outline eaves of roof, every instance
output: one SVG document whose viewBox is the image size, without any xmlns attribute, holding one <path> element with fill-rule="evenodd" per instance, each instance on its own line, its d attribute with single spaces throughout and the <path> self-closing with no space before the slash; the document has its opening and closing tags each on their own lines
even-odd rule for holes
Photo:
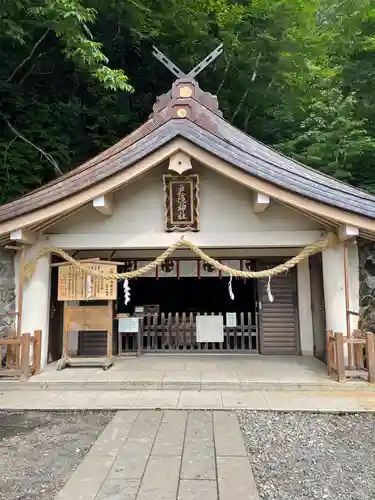
<svg viewBox="0 0 375 500">
<path fill-rule="evenodd" d="M 0 222 L 4 222 L 67 198 L 128 168 L 177 137 L 181 137 L 251 175 L 312 200 L 375 220 L 375 196 L 316 171 L 281 154 L 256 140 L 225 121 L 219 112 L 215 111 L 213 97 L 199 92 L 189 99 L 177 99 L 173 97 L 178 81 L 174 85 L 172 94 L 168 96 L 169 102 L 159 102 L 149 120 L 131 134 L 107 150 L 67 174 L 13 202 L 0 206 Z M 182 108 L 186 111 L 182 119 L 176 110 Z M 197 100 L 200 95 L 202 103 Z M 194 86 L 197 82 L 189 82 Z"/>
</svg>

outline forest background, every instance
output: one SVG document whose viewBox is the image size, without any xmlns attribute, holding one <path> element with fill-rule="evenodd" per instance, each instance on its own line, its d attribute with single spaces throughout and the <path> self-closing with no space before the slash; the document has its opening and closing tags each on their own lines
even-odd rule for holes
<svg viewBox="0 0 375 500">
<path fill-rule="evenodd" d="M 224 54 L 198 76 L 201 88 L 217 95 L 225 118 L 259 140 L 313 167 L 375 194 L 375 8 L 373 0 L 236 0 L 0 0 L 0 204 L 9 201 L 73 168 L 131 132 L 147 118 L 158 95 L 165 93 L 171 86 L 174 76 L 152 56 L 152 44 L 156 46 L 186 72 L 220 43 L 224 44 Z"/>
</svg>

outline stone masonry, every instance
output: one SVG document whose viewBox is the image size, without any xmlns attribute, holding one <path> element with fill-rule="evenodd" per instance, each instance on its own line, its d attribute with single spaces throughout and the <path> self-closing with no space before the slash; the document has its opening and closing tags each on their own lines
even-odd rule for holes
<svg viewBox="0 0 375 500">
<path fill-rule="evenodd" d="M 14 266 L 14 262 L 12 253 L 6 250 L 0 250 L 0 315 L 15 310 L 15 289 Z M 14 318 L 0 318 L 0 336 L 6 336 L 9 330 L 14 328 Z M 1 352 L 1 362 L 5 354 L 5 345 Z"/>
</svg>

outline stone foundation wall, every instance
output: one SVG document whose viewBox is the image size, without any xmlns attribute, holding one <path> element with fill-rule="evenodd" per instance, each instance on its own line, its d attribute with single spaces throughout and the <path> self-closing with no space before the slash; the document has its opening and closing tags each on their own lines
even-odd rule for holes
<svg viewBox="0 0 375 500">
<path fill-rule="evenodd" d="M 15 289 L 14 264 L 13 253 L 6 250 L 0 249 L 0 314 L 15 311 L 16 304 Z M 16 320 L 14 318 L 0 318 L 0 335 L 5 333 L 9 328 L 13 328 Z"/>
<path fill-rule="evenodd" d="M 359 240 L 358 243 L 359 261 L 360 273 L 360 327 L 361 329 L 375 332 L 375 242 L 366 242 Z"/>
</svg>

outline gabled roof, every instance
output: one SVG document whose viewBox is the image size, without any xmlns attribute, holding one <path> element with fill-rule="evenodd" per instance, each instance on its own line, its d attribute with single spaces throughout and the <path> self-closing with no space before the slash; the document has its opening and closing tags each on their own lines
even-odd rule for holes
<svg viewBox="0 0 375 500">
<path fill-rule="evenodd" d="M 279 153 L 239 130 L 224 120 L 218 106 L 216 97 L 201 91 L 195 80 L 181 79 L 175 82 L 170 92 L 159 98 L 147 122 L 112 147 L 58 179 L 19 199 L 0 207 L 0 234 L 5 234 L 1 229 L 2 223 L 61 201 L 107 179 L 128 168 L 176 138 L 180 137 L 250 175 L 314 201 L 371 219 L 375 220 L 375 196 L 325 175 L 293 160 Z"/>
</svg>

